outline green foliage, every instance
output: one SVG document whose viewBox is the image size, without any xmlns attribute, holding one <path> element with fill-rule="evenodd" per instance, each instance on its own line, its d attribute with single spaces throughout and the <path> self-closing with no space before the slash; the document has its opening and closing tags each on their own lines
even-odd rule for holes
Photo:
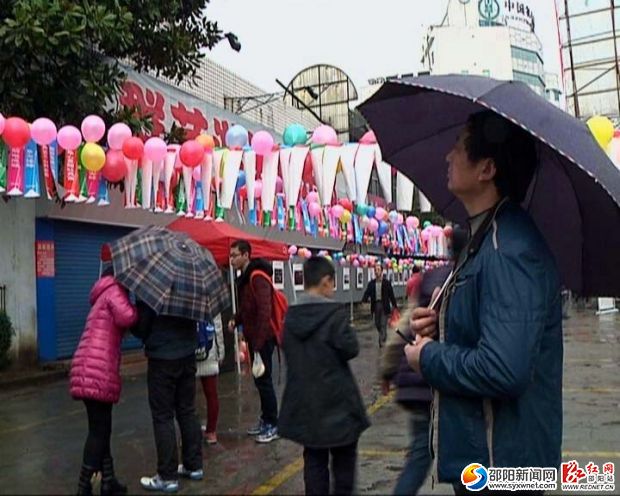
<svg viewBox="0 0 620 496">
<path fill-rule="evenodd" d="M 181 144 L 186 141 L 186 129 L 183 127 L 177 126 L 175 122 L 173 122 L 171 127 L 169 131 L 165 133 L 163 139 L 168 143 Z"/>
<path fill-rule="evenodd" d="M 6 368 L 10 362 L 8 354 L 12 342 L 12 338 L 15 333 L 11 321 L 6 312 L 0 310 L 0 370 Z"/>
<path fill-rule="evenodd" d="M 5 115 L 17 115 L 30 119 L 45 115 L 60 125 L 67 123 L 79 124 L 82 118 L 90 113 L 105 114 L 104 108 L 112 108 L 105 117 L 112 119 L 111 113 L 116 111 L 110 103 L 115 101 L 126 75 L 120 61 L 133 66 L 139 71 L 148 71 L 179 81 L 186 77 L 194 78 L 206 48 L 211 48 L 223 38 L 236 39 L 231 33 L 223 34 L 216 23 L 207 19 L 206 10 L 209 0 L 3 0 L 0 5 L 0 111 Z"/>
</svg>

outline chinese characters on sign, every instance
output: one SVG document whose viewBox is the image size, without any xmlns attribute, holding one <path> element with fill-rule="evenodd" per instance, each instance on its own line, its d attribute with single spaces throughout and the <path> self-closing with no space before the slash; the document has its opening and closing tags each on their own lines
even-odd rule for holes
<svg viewBox="0 0 620 496">
<path fill-rule="evenodd" d="M 562 484 L 562 491 L 615 491 L 615 470 L 614 463 L 608 462 L 602 465 L 602 469 L 591 461 L 582 469 L 576 460 L 572 460 L 561 465 Z"/>
<path fill-rule="evenodd" d="M 48 278 L 55 277 L 54 241 L 36 241 L 35 251 L 36 261 L 36 277 L 43 278 Z"/>
</svg>

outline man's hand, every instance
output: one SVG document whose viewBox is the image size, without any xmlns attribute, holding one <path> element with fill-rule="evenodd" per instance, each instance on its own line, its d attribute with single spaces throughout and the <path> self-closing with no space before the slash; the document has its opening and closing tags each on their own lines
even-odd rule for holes
<svg viewBox="0 0 620 496">
<path fill-rule="evenodd" d="M 412 333 L 422 337 L 431 337 L 435 336 L 437 328 L 437 312 L 428 308 L 423 307 L 414 308 L 410 318 L 410 325 Z"/>
<path fill-rule="evenodd" d="M 233 331 L 234 333 L 234 329 L 236 325 L 236 324 L 234 319 L 230 319 L 228 323 L 228 331 L 232 333 Z"/>
<path fill-rule="evenodd" d="M 391 381 L 386 379 L 383 379 L 381 383 L 381 391 L 383 395 L 388 395 L 390 391 L 391 387 Z"/>
<path fill-rule="evenodd" d="M 405 352 L 408 364 L 416 372 L 420 372 L 420 360 L 421 352 L 424 346 L 429 343 L 433 341 L 433 340 L 427 337 L 418 337 L 413 345 L 409 345 L 409 344 L 405 346 Z"/>
</svg>

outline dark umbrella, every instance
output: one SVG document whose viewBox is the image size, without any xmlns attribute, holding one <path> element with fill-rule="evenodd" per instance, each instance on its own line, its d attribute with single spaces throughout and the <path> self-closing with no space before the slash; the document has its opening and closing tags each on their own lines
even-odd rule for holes
<svg viewBox="0 0 620 496">
<path fill-rule="evenodd" d="M 620 265 L 617 260 L 620 253 L 620 173 L 596 142 L 584 124 L 551 104 L 535 93 L 524 83 L 515 81 L 505 82 L 483 77 L 450 75 L 409 78 L 387 83 L 359 108 L 378 138 L 384 159 L 412 179 L 444 217 L 459 222 L 467 218 L 464 208 L 447 188 L 447 164 L 445 159 L 470 114 L 489 109 L 527 130 L 538 139 L 540 164 L 524 204 L 541 230 L 556 258 L 565 285 L 583 295 L 620 296 Z"/>
<path fill-rule="evenodd" d="M 230 306 L 229 291 L 210 252 L 199 245 L 184 234 L 170 231 L 162 227 L 151 226 L 139 229 L 110 244 L 110 248 L 115 278 L 158 314 L 182 317 L 199 321 L 215 316 Z"/>
</svg>

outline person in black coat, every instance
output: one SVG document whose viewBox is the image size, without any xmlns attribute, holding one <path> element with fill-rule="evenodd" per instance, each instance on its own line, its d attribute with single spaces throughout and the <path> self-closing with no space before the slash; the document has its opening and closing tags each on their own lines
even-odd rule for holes
<svg viewBox="0 0 620 496">
<path fill-rule="evenodd" d="M 329 457 L 331 453 L 335 494 L 352 494 L 354 489 L 358 440 L 363 431 L 370 426 L 358 387 L 348 364 L 360 351 L 355 331 L 348 325 L 348 316 L 340 304 L 332 300 L 335 270 L 331 262 L 322 257 L 312 257 L 304 263 L 305 292 L 296 304 L 289 308 L 285 322 L 283 349 L 287 365 L 287 377 L 279 421 L 279 435 L 304 446 L 304 477 L 306 494 L 330 494 Z"/>
<path fill-rule="evenodd" d="M 391 282 L 383 275 L 383 269 L 380 264 L 376 264 L 374 269 L 375 271 L 375 279 L 369 282 L 363 296 L 362 302 L 365 303 L 370 300 L 371 314 L 374 315 L 375 325 L 379 334 L 379 347 L 382 347 L 386 340 L 387 323 L 388 317 L 391 313 L 393 308 L 398 308 L 398 307 Z"/>
</svg>

